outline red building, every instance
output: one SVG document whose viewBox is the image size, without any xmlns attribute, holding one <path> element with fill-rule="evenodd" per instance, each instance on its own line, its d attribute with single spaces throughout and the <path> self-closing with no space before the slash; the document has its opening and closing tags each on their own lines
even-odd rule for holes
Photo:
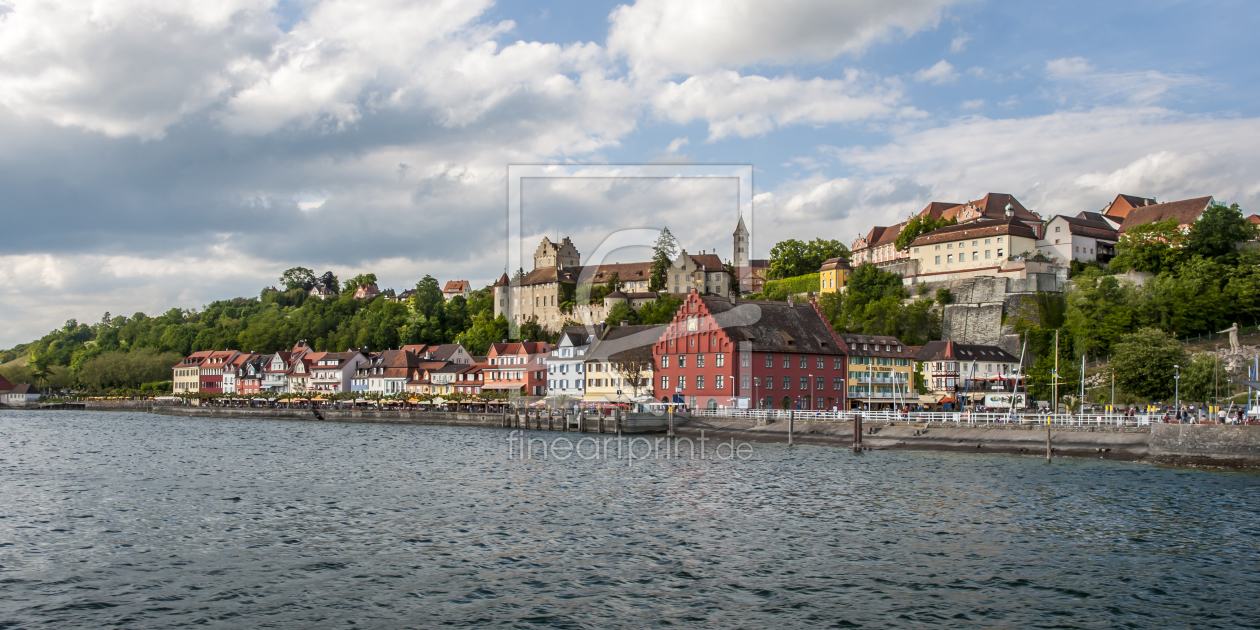
<svg viewBox="0 0 1260 630">
<path fill-rule="evenodd" d="M 230 350 L 226 351 L 214 351 L 200 364 L 200 391 L 215 394 L 223 393 L 222 381 L 224 372 L 228 369 L 234 357 L 240 354 L 239 351 Z"/>
<path fill-rule="evenodd" d="M 663 402 L 682 395 L 682 402 L 693 408 L 740 407 L 760 408 L 845 409 L 847 358 L 845 347 L 812 304 L 727 299 L 719 296 L 702 296 L 692 291 L 653 348 L 656 393 Z"/>
<path fill-rule="evenodd" d="M 487 365 L 483 371 L 484 380 L 481 389 L 516 391 L 528 396 L 543 396 L 546 392 L 546 359 L 552 348 L 547 342 L 532 342 L 526 341 L 517 343 L 495 343 L 491 345 L 487 358 Z"/>
</svg>

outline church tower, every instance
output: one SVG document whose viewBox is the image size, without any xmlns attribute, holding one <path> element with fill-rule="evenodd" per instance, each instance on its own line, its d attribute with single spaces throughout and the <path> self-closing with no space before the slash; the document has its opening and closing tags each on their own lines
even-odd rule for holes
<svg viewBox="0 0 1260 630">
<path fill-rule="evenodd" d="M 735 231 L 733 234 L 733 266 L 737 269 L 743 269 L 750 266 L 750 244 L 749 233 L 746 227 L 741 214 Z"/>
</svg>

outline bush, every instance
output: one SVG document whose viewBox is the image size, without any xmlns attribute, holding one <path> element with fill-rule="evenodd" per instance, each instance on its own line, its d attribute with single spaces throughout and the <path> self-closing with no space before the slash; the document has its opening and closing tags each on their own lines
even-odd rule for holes
<svg viewBox="0 0 1260 630">
<path fill-rule="evenodd" d="M 142 348 L 129 353 L 115 352 L 106 352 L 84 363 L 77 380 L 86 387 L 96 390 L 116 388 L 136 388 L 144 384 L 164 381 L 171 376 L 171 368 L 184 358 L 174 353 L 161 353 L 151 348 Z"/>
<path fill-rule="evenodd" d="M 1113 346 L 1113 365 L 1117 384 L 1128 392 L 1154 400 L 1165 400 L 1173 397 L 1175 364 L 1188 369 L 1187 357 L 1182 345 L 1173 336 L 1155 328 L 1141 328 L 1135 332 L 1122 336 L 1120 342 Z"/>
</svg>

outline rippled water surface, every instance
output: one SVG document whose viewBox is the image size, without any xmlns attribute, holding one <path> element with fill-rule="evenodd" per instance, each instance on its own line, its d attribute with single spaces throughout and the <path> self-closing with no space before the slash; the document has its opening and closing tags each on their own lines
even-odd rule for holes
<svg viewBox="0 0 1260 630">
<path fill-rule="evenodd" d="M 0 628 L 174 628 L 193 625 L 230 628 L 405 627 L 887 627 L 1260 628 L 1260 475 L 1157 468 L 1140 464 L 909 452 L 852 453 L 840 448 L 757 444 L 749 461 L 509 461 L 505 430 L 281 421 L 178 419 L 140 414 L 0 411 Z"/>
</svg>

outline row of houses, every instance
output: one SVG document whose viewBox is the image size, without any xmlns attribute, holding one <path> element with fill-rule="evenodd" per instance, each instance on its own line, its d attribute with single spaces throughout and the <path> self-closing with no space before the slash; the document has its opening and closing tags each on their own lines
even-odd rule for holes
<svg viewBox="0 0 1260 630">
<path fill-rule="evenodd" d="M 1116 255 L 1116 245 L 1122 235 L 1135 226 L 1172 219 L 1185 231 L 1215 202 L 1211 196 L 1161 203 L 1155 199 L 1121 194 L 1099 211 L 1084 211 L 1073 216 L 1057 215 L 1049 219 L 1029 210 L 1010 194 L 990 192 L 978 200 L 961 203 L 932 201 L 915 216 L 941 220 L 956 220 L 957 224 L 919 235 L 905 250 L 897 250 L 895 241 L 912 218 L 892 226 L 876 226 L 852 243 L 850 260 L 837 262 L 844 270 L 868 262 L 900 272 L 907 284 L 954 280 L 984 276 L 1022 278 L 1029 272 L 1028 259 L 1038 256 L 1064 267 L 1073 261 L 1097 261 L 1105 263 Z"/>
<path fill-rule="evenodd" d="M 994 406 L 992 398 L 1010 397 L 1015 389 L 1019 361 L 997 347 L 932 342 L 921 347 L 907 346 L 895 337 L 840 334 L 831 329 L 816 302 L 747 300 L 703 293 L 693 287 L 670 324 L 658 326 L 570 326 L 563 329 L 557 344 L 530 341 L 492 344 L 486 356 L 472 356 L 460 344 L 416 345 L 380 351 L 316 352 L 301 341 L 288 351 L 260 354 L 231 351 L 195 352 L 173 367 L 176 394 L 195 392 L 252 395 L 264 392 L 324 394 L 359 392 L 389 395 L 404 393 L 445 395 L 508 392 L 532 397 L 597 402 L 658 400 L 702 407 L 833 409 L 955 405 L 965 399 Z M 926 392 L 915 387 L 915 373 L 921 371 Z"/>
</svg>

